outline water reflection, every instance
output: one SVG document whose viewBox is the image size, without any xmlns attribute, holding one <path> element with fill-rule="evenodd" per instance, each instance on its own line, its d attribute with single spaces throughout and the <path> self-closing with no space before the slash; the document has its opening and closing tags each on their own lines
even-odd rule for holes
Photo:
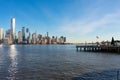
<svg viewBox="0 0 120 80">
<path fill-rule="evenodd" d="M 17 60 L 17 53 L 16 46 L 15 45 L 11 45 L 10 48 L 9 56 L 10 58 L 11 63 L 10 64 L 8 69 L 9 75 L 8 79 L 11 80 L 15 80 L 16 79 L 15 75 L 16 75 L 18 69 L 17 68 L 18 63 Z"/>
<path fill-rule="evenodd" d="M 3 56 L 2 53 L 1 54 L 3 47 L 2 49 L 3 45 L 1 44 L 0 43 L 0 64 L 4 63 L 3 62 L 4 57 L 2 57 L 1 56 Z M 2 66 L 0 66 L 0 71 L 2 68 Z"/>
<path fill-rule="evenodd" d="M 4 45 L 0 44 L 0 48 L 1 47 Z"/>
<path fill-rule="evenodd" d="M 1 45 L 0 43 L 0 49 L 4 48 L 3 47 L 2 43 Z"/>
</svg>

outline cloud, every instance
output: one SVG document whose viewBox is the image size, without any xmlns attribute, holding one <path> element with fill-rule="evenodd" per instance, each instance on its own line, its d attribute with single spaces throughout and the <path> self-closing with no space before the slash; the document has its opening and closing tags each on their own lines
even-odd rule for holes
<svg viewBox="0 0 120 80">
<path fill-rule="evenodd" d="M 71 20 L 67 21 L 65 19 L 63 25 L 61 26 L 61 30 L 68 33 L 72 33 L 85 34 L 92 32 L 96 30 L 96 28 L 101 27 L 101 28 L 107 26 L 109 24 L 120 24 L 119 21 L 120 23 L 120 14 L 118 11 L 117 13 L 105 14 L 103 17 L 96 19 L 91 18 L 91 20 L 82 21 L 80 20 L 73 20 L 75 21 Z"/>
</svg>

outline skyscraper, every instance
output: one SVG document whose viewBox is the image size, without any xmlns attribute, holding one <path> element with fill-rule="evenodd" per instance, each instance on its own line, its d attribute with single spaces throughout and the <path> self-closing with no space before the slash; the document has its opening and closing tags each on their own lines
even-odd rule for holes
<svg viewBox="0 0 120 80">
<path fill-rule="evenodd" d="M 38 34 L 34 33 L 32 35 L 32 43 L 35 44 L 36 44 L 37 40 L 37 35 Z"/>
<path fill-rule="evenodd" d="M 3 28 L 0 28 L 0 39 L 1 41 L 4 37 L 4 35 Z"/>
<path fill-rule="evenodd" d="M 12 41 L 14 41 L 15 37 L 15 18 L 11 18 L 11 33 Z"/>
<path fill-rule="evenodd" d="M 47 44 L 49 44 L 49 33 L 47 31 L 47 38 L 46 36 Z"/>
<path fill-rule="evenodd" d="M 29 28 L 26 28 L 26 32 L 28 33 L 29 32 Z"/>
<path fill-rule="evenodd" d="M 28 27 L 26 30 L 26 31 L 27 36 L 26 34 L 28 40 L 30 37 L 30 32 Z"/>
<path fill-rule="evenodd" d="M 26 37 L 27 43 L 29 43 L 30 35 L 29 28 L 26 28 Z"/>
<path fill-rule="evenodd" d="M 22 39 L 23 43 L 25 40 L 25 27 L 22 27 L 22 37 L 23 41 Z"/>
</svg>

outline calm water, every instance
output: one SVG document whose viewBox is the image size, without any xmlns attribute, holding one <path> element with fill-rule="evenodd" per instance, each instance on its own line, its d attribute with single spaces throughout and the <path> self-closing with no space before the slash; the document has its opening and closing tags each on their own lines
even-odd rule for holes
<svg viewBox="0 0 120 80">
<path fill-rule="evenodd" d="M 74 77 L 75 77 L 88 73 L 94 72 L 99 72 L 104 70 L 108 70 L 119 69 L 120 67 L 120 54 L 103 53 L 85 52 L 76 52 L 75 45 L 21 45 L 1 46 L 0 44 L 0 80 L 70 80 Z"/>
</svg>

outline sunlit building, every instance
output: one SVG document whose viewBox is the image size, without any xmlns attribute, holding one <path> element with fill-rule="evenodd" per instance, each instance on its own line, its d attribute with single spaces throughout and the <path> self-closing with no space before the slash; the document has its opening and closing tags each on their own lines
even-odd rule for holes
<svg viewBox="0 0 120 80">
<path fill-rule="evenodd" d="M 15 36 L 15 18 L 11 18 L 11 37 L 13 42 L 14 42 Z"/>
<path fill-rule="evenodd" d="M 26 36 L 25 40 L 26 38 L 27 43 L 29 43 L 30 35 L 29 28 L 26 28 L 26 33 L 25 38 Z"/>
<path fill-rule="evenodd" d="M 66 37 L 61 36 L 59 39 L 58 43 L 60 44 L 64 44 L 66 41 Z"/>
<path fill-rule="evenodd" d="M 46 44 L 47 42 L 46 37 L 43 37 L 42 40 L 41 44 Z"/>
<path fill-rule="evenodd" d="M 32 43 L 35 44 L 37 43 L 37 35 L 38 34 L 34 33 L 32 35 Z"/>
<path fill-rule="evenodd" d="M 37 44 L 41 44 L 42 39 L 42 35 L 40 34 L 38 34 L 37 39 Z"/>
<path fill-rule="evenodd" d="M 22 43 L 23 39 L 22 38 L 22 32 L 20 30 L 18 33 L 18 43 Z"/>
<path fill-rule="evenodd" d="M 47 40 L 46 44 L 49 44 L 49 33 L 47 32 L 46 40 Z"/>
<path fill-rule="evenodd" d="M 51 44 L 56 44 L 57 42 L 56 43 L 56 38 L 53 36 L 52 35 Z"/>
<path fill-rule="evenodd" d="M 4 41 L 4 44 L 12 44 L 13 43 L 11 35 L 11 29 L 10 29 L 6 31 L 5 37 L 3 41 Z"/>
<path fill-rule="evenodd" d="M 0 39 L 1 41 L 4 37 L 4 33 L 3 28 L 0 28 Z"/>
<path fill-rule="evenodd" d="M 25 27 L 22 27 L 22 40 L 24 43 L 25 39 Z"/>
<path fill-rule="evenodd" d="M 66 41 L 66 37 L 64 37 L 64 44 Z"/>
</svg>

